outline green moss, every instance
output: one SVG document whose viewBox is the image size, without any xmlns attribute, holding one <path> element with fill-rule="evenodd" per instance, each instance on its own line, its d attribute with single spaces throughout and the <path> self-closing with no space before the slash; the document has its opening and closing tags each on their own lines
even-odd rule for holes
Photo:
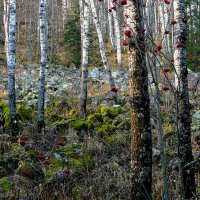
<svg viewBox="0 0 200 200">
<path fill-rule="evenodd" d="M 101 113 L 95 113 L 91 115 L 90 115 L 87 117 L 88 121 L 92 121 L 95 122 L 99 121 L 102 122 L 103 121 Z"/>
<path fill-rule="evenodd" d="M 130 119 L 125 119 L 125 120 L 121 122 L 118 126 L 121 130 L 122 129 L 129 130 L 131 127 Z"/>
<path fill-rule="evenodd" d="M 18 119 L 23 121 L 30 120 L 32 117 L 32 112 L 29 108 L 28 110 L 24 105 L 17 105 L 17 107 Z"/>
<path fill-rule="evenodd" d="M 71 118 L 76 118 L 78 115 L 77 111 L 76 111 L 73 109 L 71 109 L 68 114 L 68 117 Z"/>
<path fill-rule="evenodd" d="M 116 135 L 111 135 L 113 136 L 104 136 L 103 139 L 107 142 L 112 145 L 115 144 L 116 144 L 117 140 Z"/>
<path fill-rule="evenodd" d="M 88 124 L 85 120 L 81 119 L 78 119 L 74 121 L 70 124 L 70 128 L 72 128 L 76 130 L 79 130 L 88 128 Z"/>
<path fill-rule="evenodd" d="M 175 128 L 173 124 L 163 124 L 164 134 L 165 138 L 168 138 L 172 136 L 172 134 L 173 136 L 175 132 Z"/>
<path fill-rule="evenodd" d="M 101 126 L 102 127 L 98 129 L 97 132 L 99 135 L 103 137 L 104 136 L 112 135 L 115 131 L 117 128 L 115 125 L 105 124 Z"/>
<path fill-rule="evenodd" d="M 7 192 L 12 189 L 12 183 L 6 178 L 8 177 L 3 177 L 5 178 L 1 178 L 0 181 L 0 192 Z"/>
<path fill-rule="evenodd" d="M 10 121 L 9 116 L 9 109 L 7 104 L 1 101 L 0 102 L 0 108 L 4 109 L 3 110 L 3 114 L 5 121 L 4 127 L 7 128 L 9 128 Z"/>
<path fill-rule="evenodd" d="M 103 106 L 101 108 L 101 115 L 103 116 L 107 116 L 113 119 L 120 113 L 120 109 L 118 108 L 114 108 Z"/>
</svg>

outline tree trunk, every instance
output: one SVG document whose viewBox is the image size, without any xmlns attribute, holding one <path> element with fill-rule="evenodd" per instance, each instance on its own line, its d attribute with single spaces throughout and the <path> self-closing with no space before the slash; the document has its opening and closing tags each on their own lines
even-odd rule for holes
<svg viewBox="0 0 200 200">
<path fill-rule="evenodd" d="M 144 41 L 138 40 L 142 33 L 141 29 L 144 29 L 143 18 L 143 13 L 141 1 L 130 1 L 129 4 L 129 9 L 131 9 L 129 20 L 129 25 L 132 29 L 133 33 L 136 33 L 136 38 L 131 38 L 129 45 L 129 77 L 130 85 L 131 119 L 131 158 L 132 180 L 132 200 L 143 200 L 152 199 L 152 190 L 151 186 L 152 182 L 152 144 L 150 122 L 149 100 L 148 87 L 148 77 L 147 68 L 145 60 L 145 52 Z"/>
<path fill-rule="evenodd" d="M 182 182 L 183 190 L 183 198 L 188 199 L 194 198 L 196 193 L 195 184 L 195 170 L 193 165 L 189 165 L 188 167 L 183 167 L 193 161 L 192 149 L 191 140 L 191 129 L 190 125 L 191 121 L 190 112 L 190 107 L 188 89 L 188 77 L 187 79 L 188 72 L 186 64 L 186 49 L 185 44 L 186 46 L 187 28 L 187 19 L 185 5 L 185 0 L 174 0 L 174 18 L 176 19 L 177 23 L 174 28 L 174 40 L 176 45 L 174 55 L 174 63 L 175 67 L 178 77 L 176 77 L 177 81 L 176 82 L 177 95 L 178 105 L 178 154 L 180 161 L 180 174 Z"/>
<path fill-rule="evenodd" d="M 4 0 L 3 2 L 4 6 L 3 21 L 4 25 L 5 41 L 5 50 L 7 58 L 8 58 L 7 52 L 8 54 L 8 48 L 7 50 L 8 46 L 8 40 L 9 34 L 8 36 L 9 32 L 9 22 L 8 24 L 9 20 L 9 7 L 10 5 L 9 0 Z"/>
<path fill-rule="evenodd" d="M 40 72 L 39 79 L 38 98 L 38 125 L 39 131 L 41 131 L 45 124 L 44 108 L 45 98 L 45 79 L 46 61 L 46 53 L 47 49 L 46 36 L 46 0 L 40 0 L 40 5 L 39 9 L 40 13 L 40 36 L 41 54 Z"/>
<path fill-rule="evenodd" d="M 84 5 L 84 13 L 82 13 L 83 25 L 83 30 L 82 47 L 82 69 L 81 86 L 81 117 L 85 119 L 86 119 L 86 113 L 87 95 L 87 87 L 88 69 L 88 60 L 89 42 L 89 24 L 90 12 L 90 8 L 89 6 L 90 0 L 85 0 Z"/>
<path fill-rule="evenodd" d="M 122 66 L 122 59 L 121 44 L 121 36 L 119 23 L 119 19 L 117 13 L 118 10 L 119 13 L 119 7 L 117 6 L 118 5 L 113 3 L 112 5 L 113 7 L 115 6 L 117 10 L 113 10 L 113 12 L 112 10 L 114 20 L 115 34 L 116 41 L 117 53 L 117 60 L 118 68 L 120 69 Z"/>
<path fill-rule="evenodd" d="M 8 38 L 7 55 L 8 77 L 8 87 L 9 105 L 9 109 L 10 123 L 10 127 L 12 135 L 15 136 L 17 135 L 16 107 L 16 100 L 15 81 L 15 75 L 16 55 L 16 1 L 14 0 L 10 0 L 9 13 L 9 27 Z"/>
<path fill-rule="evenodd" d="M 63 30 L 65 27 L 67 16 L 67 0 L 62 0 L 62 4 L 63 14 Z"/>
<path fill-rule="evenodd" d="M 105 68 L 108 78 L 110 85 L 111 88 L 115 88 L 115 83 L 113 78 L 112 75 L 110 68 L 110 66 L 107 59 L 105 52 L 104 45 L 104 43 L 101 30 L 100 28 L 100 24 L 97 16 L 97 12 L 96 7 L 94 3 L 94 0 L 90 0 L 90 2 L 92 14 L 93 19 L 96 29 L 99 41 L 99 43 L 100 53 L 102 58 L 103 64 Z"/>
</svg>

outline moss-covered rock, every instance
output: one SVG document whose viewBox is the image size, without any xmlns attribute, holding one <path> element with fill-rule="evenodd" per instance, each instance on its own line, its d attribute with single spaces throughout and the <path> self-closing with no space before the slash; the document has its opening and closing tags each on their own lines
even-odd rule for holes
<svg viewBox="0 0 200 200">
<path fill-rule="evenodd" d="M 111 135 L 116 131 L 117 127 L 113 125 L 109 124 L 103 124 L 97 131 L 98 134 L 103 137 L 106 136 L 110 136 Z"/>
<path fill-rule="evenodd" d="M 87 129 L 88 128 L 88 124 L 87 121 L 86 121 L 83 119 L 76 119 L 78 120 L 74 120 L 70 125 L 70 128 L 72 128 L 76 130 Z"/>
<path fill-rule="evenodd" d="M 118 128 L 128 130 L 132 127 L 131 126 L 130 119 L 129 118 L 124 120 L 118 125 Z"/>
<path fill-rule="evenodd" d="M 102 106 L 101 109 L 101 115 L 103 116 L 107 116 L 113 119 L 119 114 L 119 109 L 110 107 Z"/>
</svg>

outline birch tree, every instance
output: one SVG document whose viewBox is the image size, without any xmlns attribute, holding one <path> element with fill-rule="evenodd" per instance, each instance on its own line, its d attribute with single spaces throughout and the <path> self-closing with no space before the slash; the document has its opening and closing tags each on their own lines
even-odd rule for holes
<svg viewBox="0 0 200 200">
<path fill-rule="evenodd" d="M 98 37 L 99 43 L 100 53 L 102 58 L 103 64 L 107 74 L 110 85 L 111 88 L 115 88 L 115 83 L 113 78 L 112 75 L 109 63 L 108 62 L 105 51 L 103 38 L 101 30 L 99 21 L 98 19 L 96 7 L 94 3 L 94 0 L 90 0 L 91 9 L 92 13 L 93 20 L 95 25 Z"/>
<path fill-rule="evenodd" d="M 152 199 L 152 190 L 151 186 L 152 182 L 152 144 L 150 122 L 149 100 L 148 87 L 148 78 L 147 67 L 145 59 L 145 47 L 144 40 L 140 40 L 141 34 L 145 34 L 141 31 L 144 29 L 143 16 L 143 7 L 141 1 L 129 1 L 128 5 L 130 12 L 128 20 L 128 24 L 131 29 L 125 30 L 125 35 L 129 37 L 129 47 L 128 51 L 129 67 L 129 76 L 130 92 L 131 114 L 131 151 L 132 185 L 132 199 L 137 200 L 141 200 Z"/>
<path fill-rule="evenodd" d="M 8 89 L 9 105 L 10 125 L 11 131 L 15 136 L 16 132 L 15 131 L 17 123 L 16 118 L 16 99 L 15 80 L 15 75 L 16 55 L 16 1 L 14 0 L 10 0 L 9 5 L 9 22 L 8 24 L 9 28 L 8 35 L 7 52 L 7 56 L 8 76 Z"/>
<path fill-rule="evenodd" d="M 85 0 L 84 5 L 84 11 L 83 13 L 81 9 L 80 12 L 82 13 L 83 25 L 83 32 L 82 37 L 83 35 L 82 42 L 82 64 L 81 62 L 82 68 L 81 86 L 81 117 L 85 119 L 86 117 L 86 112 L 87 94 L 87 87 L 88 69 L 88 64 L 89 38 L 89 24 L 90 14 L 90 10 L 89 3 L 90 5 L 90 0 Z M 81 1 L 83 0 L 80 0 L 81 4 L 82 3 Z"/>
<path fill-rule="evenodd" d="M 67 16 L 67 0 L 62 0 L 62 4 L 63 14 L 63 30 L 65 27 Z"/>
<path fill-rule="evenodd" d="M 6 55 L 8 58 L 7 52 L 8 54 L 8 48 L 7 50 L 8 44 L 8 39 L 9 35 L 8 37 L 9 26 L 8 28 L 9 24 L 9 8 L 10 4 L 9 0 L 3 0 L 4 11 L 3 14 L 4 32 L 5 34 L 5 49 Z"/>
<path fill-rule="evenodd" d="M 189 97 L 188 90 L 188 77 L 187 79 L 188 72 L 186 62 L 186 49 L 187 25 L 186 6 L 184 0 L 174 0 L 174 18 L 176 19 L 177 23 L 174 28 L 174 39 L 175 43 L 174 60 L 174 65 L 178 76 L 176 78 L 177 82 L 176 83 L 178 106 L 178 154 L 180 161 L 180 176 L 182 183 L 183 190 L 181 192 L 182 198 L 186 199 L 190 199 L 195 197 L 196 192 L 195 187 L 195 175 L 194 166 L 190 164 L 193 160 L 191 140 L 191 129 L 190 122 L 191 124 L 190 109 Z"/>
<path fill-rule="evenodd" d="M 120 9 L 118 9 L 118 5 L 114 3 L 112 3 L 112 7 L 116 7 L 116 9 L 113 9 L 112 13 L 113 13 L 114 22 L 115 34 L 116 41 L 117 53 L 117 59 L 118 67 L 120 68 L 122 65 L 122 60 L 121 45 L 121 35 L 120 30 L 119 19 L 117 13 L 118 15 L 117 11 Z"/>
<path fill-rule="evenodd" d="M 38 98 L 38 122 L 39 130 L 44 127 L 45 120 L 44 111 L 45 93 L 45 74 L 46 66 L 47 48 L 46 29 L 46 0 L 40 0 L 39 10 L 39 14 L 40 20 L 39 18 L 40 24 L 40 36 L 41 54 L 40 70 L 39 79 Z"/>
</svg>

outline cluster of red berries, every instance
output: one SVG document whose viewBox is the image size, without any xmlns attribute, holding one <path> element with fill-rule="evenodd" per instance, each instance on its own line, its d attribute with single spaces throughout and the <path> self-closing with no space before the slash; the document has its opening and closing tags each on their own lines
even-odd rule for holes
<svg viewBox="0 0 200 200">
<path fill-rule="evenodd" d="M 126 5 L 127 5 L 127 0 L 119 0 L 119 4 L 123 6 Z M 116 10 L 116 7 L 114 6 L 110 8 L 109 7 L 108 11 L 111 12 L 114 10 Z M 112 0 L 112 3 L 117 3 L 117 0 Z M 99 0 L 99 2 L 103 2 L 103 0 Z"/>
</svg>

